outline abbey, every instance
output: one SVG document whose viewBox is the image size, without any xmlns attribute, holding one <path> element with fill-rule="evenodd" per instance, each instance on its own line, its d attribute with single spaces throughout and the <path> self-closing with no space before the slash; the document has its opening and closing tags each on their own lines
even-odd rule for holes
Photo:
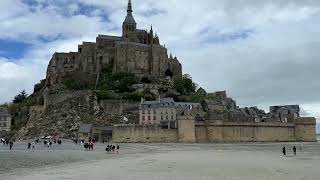
<svg viewBox="0 0 320 180">
<path fill-rule="evenodd" d="M 85 42 L 78 46 L 78 52 L 62 53 L 55 53 L 49 63 L 47 70 L 46 86 L 48 86 L 62 82 L 64 77 L 68 74 L 79 72 L 85 73 L 92 77 L 98 76 L 100 70 L 104 67 L 108 66 L 112 67 L 114 73 L 121 72 L 133 73 L 138 77 L 146 77 L 154 79 L 164 78 L 167 71 L 171 73 L 173 78 L 182 76 L 182 67 L 176 56 L 174 59 L 172 56 L 168 57 L 168 53 L 166 48 L 160 44 L 159 38 L 153 31 L 152 26 L 149 32 L 145 30 L 137 29 L 137 24 L 133 16 L 133 13 L 131 0 L 128 1 L 127 15 L 122 26 L 122 36 L 97 35 L 96 42 Z"/>
</svg>

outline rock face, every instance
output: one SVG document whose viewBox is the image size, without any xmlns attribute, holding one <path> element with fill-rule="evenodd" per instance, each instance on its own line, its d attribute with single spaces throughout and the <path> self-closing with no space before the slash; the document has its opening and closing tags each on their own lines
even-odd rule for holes
<svg viewBox="0 0 320 180">
<path fill-rule="evenodd" d="M 91 93 L 87 93 L 86 95 L 68 98 L 63 101 L 52 104 L 45 108 L 42 106 L 32 106 L 29 110 L 29 117 L 27 125 L 18 132 L 16 136 L 18 138 L 26 137 L 31 138 L 46 135 L 50 135 L 69 136 L 73 134 L 73 132 L 77 130 L 80 124 L 85 123 L 91 123 L 99 125 L 112 125 L 120 122 L 125 115 L 131 122 L 138 121 L 138 110 L 139 106 L 137 103 L 133 103 L 120 101 L 103 101 L 99 102 L 96 97 Z"/>
</svg>

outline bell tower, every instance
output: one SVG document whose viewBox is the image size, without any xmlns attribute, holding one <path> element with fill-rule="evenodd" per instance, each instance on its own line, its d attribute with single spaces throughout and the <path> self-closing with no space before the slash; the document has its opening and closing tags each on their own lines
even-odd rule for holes
<svg viewBox="0 0 320 180">
<path fill-rule="evenodd" d="M 131 0 L 129 0 L 128 3 L 127 11 L 127 15 L 124 22 L 123 21 L 122 30 L 122 36 L 124 37 L 128 37 L 129 34 L 136 31 L 136 23 L 134 18 L 132 14 L 133 10 L 132 9 L 132 5 Z"/>
</svg>

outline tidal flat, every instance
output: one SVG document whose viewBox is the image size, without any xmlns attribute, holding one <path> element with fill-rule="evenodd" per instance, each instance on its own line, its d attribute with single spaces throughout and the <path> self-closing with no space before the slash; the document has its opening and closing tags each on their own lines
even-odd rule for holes
<svg viewBox="0 0 320 180">
<path fill-rule="evenodd" d="M 32 180 L 36 179 L 47 180 L 57 180 L 64 179 L 85 180 L 92 179 L 96 180 L 115 179 L 135 179 L 139 180 L 150 179 L 159 179 L 190 180 L 198 179 L 202 180 L 216 179 L 223 180 L 238 179 L 255 180 L 259 179 L 286 180 L 318 180 L 320 176 L 320 143 L 256 143 L 234 144 L 120 144 L 120 154 L 104 152 L 106 144 L 98 144 L 93 151 L 84 151 L 83 147 L 71 143 L 65 142 L 61 145 L 53 145 L 51 149 L 44 147 L 42 144 L 36 145 L 35 150 L 27 150 L 27 142 L 20 142 L 15 144 L 13 152 L 8 147 L 0 145 L 0 180 Z M 287 155 L 283 157 L 282 152 L 282 146 L 287 146 Z M 293 156 L 292 146 L 297 146 L 297 156 Z M 300 151 L 300 144 L 302 148 Z"/>
</svg>

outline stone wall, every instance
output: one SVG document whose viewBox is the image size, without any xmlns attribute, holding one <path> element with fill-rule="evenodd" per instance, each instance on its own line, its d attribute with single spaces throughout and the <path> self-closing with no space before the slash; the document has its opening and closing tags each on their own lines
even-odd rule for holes
<svg viewBox="0 0 320 180">
<path fill-rule="evenodd" d="M 89 91 L 64 91 L 66 92 L 54 93 L 56 94 L 51 94 L 47 92 L 45 92 L 43 96 L 44 96 L 44 108 L 46 108 L 52 105 L 54 105 L 58 103 L 62 102 L 70 98 L 82 97 L 85 98 L 87 94 L 88 95 L 89 95 L 93 92 Z"/>
<path fill-rule="evenodd" d="M 113 138 L 114 142 L 143 143 L 175 142 L 188 143 L 204 143 L 227 142 L 284 142 L 307 141 L 316 141 L 315 122 L 316 122 L 315 118 L 299 118 L 293 123 L 262 122 L 258 123 L 232 122 L 214 121 L 198 122 L 194 125 L 194 121 L 186 116 L 178 116 L 178 129 L 169 130 L 159 128 L 161 127 L 155 126 L 132 125 L 116 126 L 113 130 Z"/>
<path fill-rule="evenodd" d="M 112 138 L 114 143 L 174 143 L 178 142 L 178 130 L 176 129 L 161 129 L 161 127 L 156 125 L 152 125 L 148 126 L 144 125 L 115 125 L 113 128 L 113 133 Z"/>
<path fill-rule="evenodd" d="M 205 125 L 201 125 L 196 127 L 197 131 L 206 130 L 207 132 L 207 142 L 267 142 L 274 142 L 291 141 L 295 141 L 295 128 L 294 124 L 286 123 L 288 124 L 278 123 L 240 123 L 216 121 L 212 121 Z M 203 137 L 201 140 L 204 141 Z"/>
<path fill-rule="evenodd" d="M 208 136 L 207 127 L 205 126 L 196 126 L 195 131 L 196 143 L 207 143 L 208 141 Z"/>
<path fill-rule="evenodd" d="M 315 130 L 316 123 L 316 119 L 314 118 L 297 118 L 299 119 L 295 119 L 294 124 L 295 122 L 295 131 L 296 141 L 316 141 L 316 128 Z"/>
<path fill-rule="evenodd" d="M 186 143 L 194 143 L 196 142 L 195 129 L 195 124 L 194 117 L 190 116 L 179 116 L 177 117 L 178 123 L 178 128 L 179 142 Z"/>
</svg>

